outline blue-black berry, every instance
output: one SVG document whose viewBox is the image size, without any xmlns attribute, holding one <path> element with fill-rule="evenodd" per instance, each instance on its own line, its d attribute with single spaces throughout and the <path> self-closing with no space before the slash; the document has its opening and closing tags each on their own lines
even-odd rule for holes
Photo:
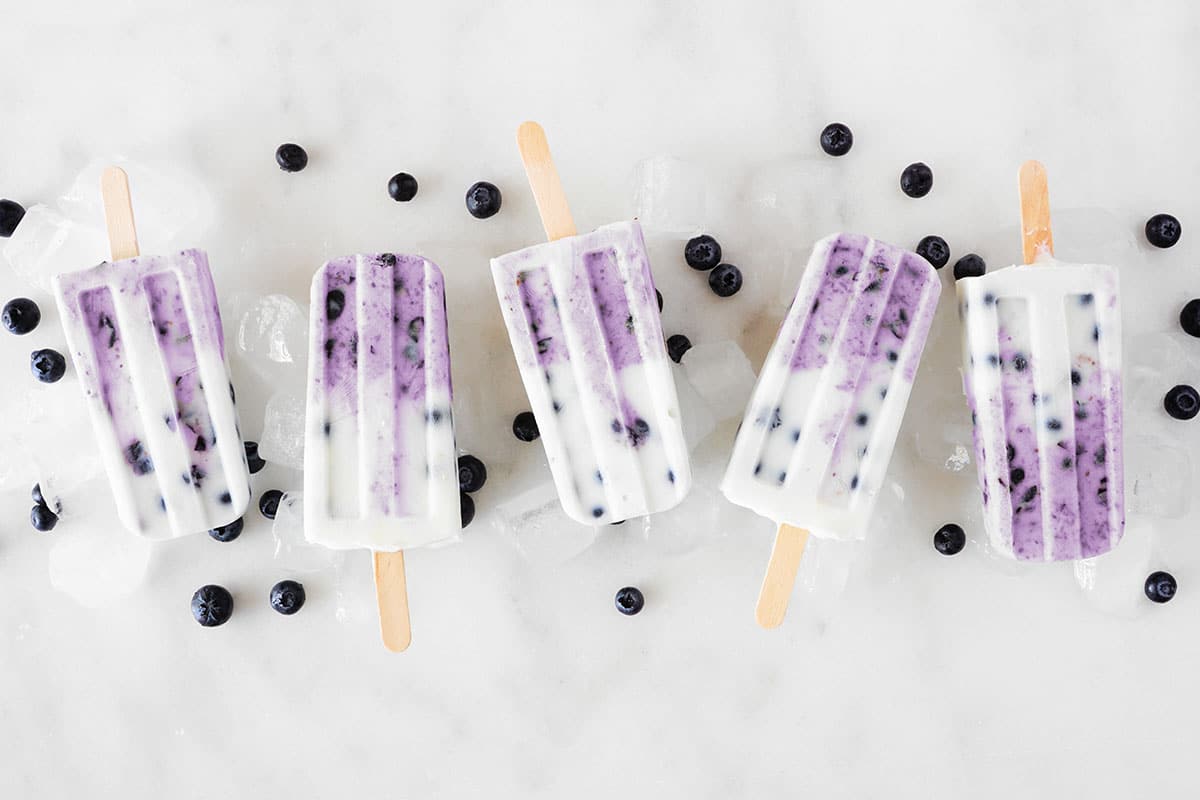
<svg viewBox="0 0 1200 800">
<path fill-rule="evenodd" d="M 915 252 L 924 258 L 937 269 L 941 269 L 949 262 L 950 250 L 947 243 L 941 236 L 930 235 L 922 238 L 916 248 Z"/>
<path fill-rule="evenodd" d="M 972 253 L 968 253 L 956 261 L 953 270 L 955 281 L 964 278 L 979 277 L 985 274 L 986 270 L 986 263 L 983 258 L 976 254 Z"/>
<path fill-rule="evenodd" d="M 474 217 L 478 219 L 485 219 L 494 215 L 500 210 L 502 202 L 501 192 L 494 184 L 484 181 L 474 183 L 468 190 L 465 199 L 467 210 Z"/>
<path fill-rule="evenodd" d="M 1200 413 L 1200 393 L 1190 385 L 1177 385 L 1168 391 L 1164 398 L 1164 408 L 1171 417 L 1180 420 L 1190 420 Z"/>
<path fill-rule="evenodd" d="M 669 357 L 676 363 L 680 363 L 683 356 L 687 351 L 691 349 L 692 344 L 687 336 L 680 334 L 674 334 L 667 339 L 666 345 Z"/>
<path fill-rule="evenodd" d="M 58 521 L 58 517 L 45 503 L 38 503 L 31 508 L 30 518 L 32 526 L 37 530 L 43 532 L 48 532 L 54 529 Z"/>
<path fill-rule="evenodd" d="M 302 608 L 306 600 L 305 589 L 301 583 L 291 580 L 284 580 L 275 584 L 270 591 L 269 600 L 271 607 L 280 614 L 287 615 L 295 614 Z"/>
<path fill-rule="evenodd" d="M 277 489 L 271 489 L 262 493 L 259 499 L 259 510 L 264 517 L 271 520 L 275 519 L 280 501 L 282 497 L 282 491 Z"/>
<path fill-rule="evenodd" d="M 1166 603 L 1175 596 L 1177 589 L 1177 582 L 1172 574 L 1162 571 L 1155 571 L 1146 578 L 1144 589 L 1146 596 L 1155 603 Z"/>
<path fill-rule="evenodd" d="M 623 587 L 616 594 L 614 600 L 615 606 L 620 613 L 627 615 L 634 615 L 640 612 L 644 606 L 644 595 L 637 587 Z"/>
<path fill-rule="evenodd" d="M 729 297 L 737 293 L 742 286 L 742 274 L 735 265 L 724 263 L 717 266 L 709 275 L 709 285 L 713 292 L 720 297 Z"/>
<path fill-rule="evenodd" d="M 400 202 L 406 202 L 412 200 L 417 193 L 418 187 L 416 179 L 410 174 L 404 172 L 400 172 L 395 175 L 389 180 L 388 187 L 389 196 L 394 200 Z"/>
<path fill-rule="evenodd" d="M 229 620 L 233 612 L 234 603 L 233 598 L 229 591 L 220 585 L 206 585 L 195 591 L 192 597 L 191 604 L 192 615 L 199 624 L 206 627 L 213 627 L 221 625 Z"/>
<path fill-rule="evenodd" d="M 258 443 L 253 441 L 245 441 L 244 446 L 245 452 L 250 474 L 255 474 L 260 471 L 265 467 L 267 462 L 260 457 L 258 447 Z"/>
<path fill-rule="evenodd" d="M 820 143 L 824 152 L 832 156 L 842 156 L 849 152 L 853 143 L 853 135 L 849 127 L 842 123 L 834 123 L 827 125 L 822 131 L 820 137 Z"/>
<path fill-rule="evenodd" d="M 906 167 L 900 177 L 900 187 L 904 193 L 910 197 L 919 198 L 928 194 L 933 187 L 933 174 L 931 168 L 922 162 L 916 162 Z"/>
<path fill-rule="evenodd" d="M 208 532 L 211 538 L 220 542 L 229 542 L 235 540 L 241 535 L 244 525 L 244 519 L 240 517 L 228 524 L 211 529 Z"/>
<path fill-rule="evenodd" d="M 39 307 L 33 300 L 26 298 L 16 298 L 6 303 L 0 315 L 0 323 L 10 332 L 17 335 L 24 335 L 34 330 L 40 322 L 41 316 Z"/>
<path fill-rule="evenodd" d="M 462 528 L 466 528 L 472 522 L 475 515 L 475 504 L 473 498 L 464 491 L 460 491 L 460 504 L 461 524 Z"/>
<path fill-rule="evenodd" d="M 303 147 L 294 143 L 286 143 L 279 146 L 276 151 L 275 156 L 278 165 L 284 172 L 297 172 L 302 170 L 307 166 L 308 156 Z"/>
<path fill-rule="evenodd" d="M 1156 247 L 1163 248 L 1168 248 L 1176 244 L 1181 236 L 1181 225 L 1178 219 L 1169 214 L 1161 213 L 1153 216 L 1148 220 L 1145 226 L 1145 234 L 1149 243 Z"/>
<path fill-rule="evenodd" d="M 721 262 L 722 252 L 721 245 L 711 236 L 706 234 L 692 238 L 686 243 L 684 252 L 686 264 L 694 269 L 705 271 L 715 268 Z"/>
<path fill-rule="evenodd" d="M 530 411 L 524 411 L 516 415 L 513 421 L 512 428 L 514 436 L 520 440 L 526 442 L 531 442 L 539 438 L 540 434 L 534 414 Z"/>
<path fill-rule="evenodd" d="M 1188 301 L 1180 312 L 1180 325 L 1185 332 L 1194 337 L 1200 337 L 1200 298 L 1196 298 Z"/>
<path fill-rule="evenodd" d="M 40 381 L 46 383 L 55 383 L 65 375 L 66 363 L 64 356 L 55 350 L 49 348 L 36 350 L 31 353 L 30 362 L 32 373 Z"/>
<path fill-rule="evenodd" d="M 7 238 L 12 235 L 25 214 L 25 209 L 18 203 L 14 201 L 6 199 L 0 199 L 0 238 Z"/>
<path fill-rule="evenodd" d="M 947 556 L 956 555 L 964 549 L 966 542 L 966 536 L 962 527 L 954 523 L 947 523 L 937 530 L 933 540 L 935 549 L 940 553 Z"/>
<path fill-rule="evenodd" d="M 460 491 L 469 493 L 479 491 L 484 485 L 487 478 L 487 472 L 485 464 L 477 457 L 466 453 L 458 458 L 457 466 Z"/>
</svg>

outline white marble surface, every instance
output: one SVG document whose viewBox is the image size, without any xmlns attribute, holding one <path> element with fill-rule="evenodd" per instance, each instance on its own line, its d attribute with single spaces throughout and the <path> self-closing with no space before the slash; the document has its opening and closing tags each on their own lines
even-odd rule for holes
<svg viewBox="0 0 1200 800">
<path fill-rule="evenodd" d="M 441 797 L 1109 797 L 1187 795 L 1193 788 L 1200 671 L 1197 511 L 1171 481 L 1189 472 L 1200 425 L 1166 419 L 1159 398 L 1176 381 L 1200 382 L 1200 342 L 1171 335 L 1178 306 L 1199 289 L 1198 10 L 1190 3 L 964 3 L 915 0 L 905 3 L 204 3 L 185 8 L 143 3 L 8 4 L 0 28 L 0 196 L 51 204 L 90 160 L 118 155 L 199 176 L 180 203 L 201 208 L 171 230 L 172 208 L 140 209 L 144 250 L 191 243 L 208 249 L 227 306 L 237 292 L 303 294 L 322 260 L 353 251 L 419 249 L 447 270 L 461 445 L 485 457 L 494 473 L 461 546 L 409 554 L 415 645 L 403 656 L 384 653 L 375 630 L 367 557 L 277 560 L 269 527 L 253 510 L 242 538 L 224 546 L 202 535 L 144 549 L 94 515 L 41 536 L 26 523 L 30 462 L 0 452 L 18 487 L 0 500 L 0 796 L 7 797 Z M 594 546 L 567 563 L 527 559 L 491 523 L 518 447 L 505 429 L 524 402 L 486 271 L 486 258 L 542 236 L 514 146 L 515 125 L 529 117 L 545 123 L 581 228 L 632 214 L 634 163 L 668 153 L 692 162 L 709 193 L 702 222 L 746 273 L 746 289 L 732 300 L 716 300 L 662 232 L 653 233 L 656 278 L 666 297 L 664 328 L 708 343 L 735 336 L 758 367 L 811 241 L 840 226 L 911 246 L 926 232 L 945 235 L 956 255 L 975 249 L 995 265 L 1017 259 L 1015 167 L 1034 156 L 1049 168 L 1061 256 L 1120 258 L 1126 297 L 1129 489 L 1141 492 L 1124 547 L 1096 566 L 1094 597 L 1080 591 L 1069 566 L 1027 567 L 998 562 L 983 551 L 973 471 L 947 469 L 965 418 L 957 388 L 957 322 L 948 303 L 939 312 L 874 528 L 838 597 L 836 554 L 797 593 L 786 626 L 769 634 L 754 627 L 752 609 L 772 535 L 770 524 L 720 507 L 703 526 L 604 531 Z M 11 406 L 29 397 L 53 420 L 57 401 L 35 391 L 25 365 L 30 346 L 61 342 L 54 315 L 31 337 L 0 336 L 6 435 L 38 433 Z M 224 628 L 200 629 L 187 612 L 191 591 L 209 581 L 231 588 L 238 610 Z M 268 384 L 240 361 L 234 363 L 245 434 L 259 435 Z M 1165 209 L 1184 222 L 1181 246 L 1153 253 L 1139 237 L 1145 218 Z M 503 212 L 483 223 L 464 213 L 463 191 L 480 178 L 503 187 Z M 281 577 L 301 578 L 309 604 L 292 619 L 269 610 L 266 591 Z M 827 160 L 815 145 L 820 127 L 835 118 L 852 125 L 857 141 L 848 158 Z M 1181 594 L 1165 607 L 1140 600 L 1140 582 L 1150 567 L 1173 571 Z M 897 191 L 899 169 L 917 159 L 934 167 L 934 192 L 914 201 Z M 933 530 L 953 519 L 969 528 L 969 550 L 949 560 L 930 547 Z M 275 145 L 292 139 L 309 148 L 309 169 L 286 176 L 272 162 Z M 647 592 L 647 610 L 628 619 L 612 610 L 614 590 L 629 583 Z M 406 206 L 386 197 L 386 178 L 402 169 L 419 177 L 420 195 Z M 255 490 L 296 487 L 297 474 L 274 464 L 254 478 Z M 50 303 L 0 264 L 0 290 Z M 713 474 L 727 427 L 696 458 Z M 83 465 L 88 443 L 53 459 Z"/>
</svg>

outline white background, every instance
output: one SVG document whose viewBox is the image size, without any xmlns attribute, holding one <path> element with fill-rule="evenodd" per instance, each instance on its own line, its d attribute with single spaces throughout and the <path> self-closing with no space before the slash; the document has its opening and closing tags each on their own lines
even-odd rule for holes
<svg viewBox="0 0 1200 800">
<path fill-rule="evenodd" d="M 1180 304 L 1198 292 L 1200 13 L 1192 3 L 908 3 L 402 2 L 78 3 L 73 9 L 7 2 L 0 31 L 0 196 L 50 204 L 90 160 L 120 155 L 197 174 L 211 204 L 203 223 L 171 239 L 142 224 L 143 251 L 193 244 L 208 249 L 223 299 L 240 289 L 305 296 L 310 275 L 326 258 L 352 252 L 421 250 L 448 274 L 459 442 L 494 466 L 476 521 L 456 548 L 408 554 L 415 643 L 403 656 L 384 653 L 374 627 L 367 553 L 297 577 L 275 560 L 269 526 L 252 509 L 242 538 L 225 546 L 200 535 L 153 547 L 145 570 L 123 596 L 82 597 L 50 585 L 52 548 L 102 534 L 77 519 L 44 536 L 27 525 L 29 464 L 0 505 L 0 797 L 396 797 L 1110 797 L 1187 795 L 1195 784 L 1200 546 L 1179 490 L 1166 511 L 1153 489 L 1196 485 L 1187 458 L 1200 425 L 1166 419 L 1159 399 L 1175 381 L 1200 382 L 1200 342 L 1171 336 Z M 655 277 L 666 298 L 664 328 L 703 343 L 735 336 L 758 368 L 812 240 L 842 226 L 911 247 L 927 232 L 945 235 L 956 256 L 975 249 L 995 267 L 1017 259 L 1015 169 L 1030 156 L 1046 162 L 1056 211 L 1058 240 L 1061 256 L 1122 260 L 1128 363 L 1148 365 L 1127 379 L 1130 519 L 1126 545 L 1098 566 L 1096 598 L 1078 589 L 1071 565 L 1006 565 L 984 552 L 973 469 L 945 470 L 937 441 L 963 419 L 953 302 L 940 309 L 872 531 L 840 597 L 827 586 L 798 591 L 784 627 L 761 632 L 751 615 L 773 528 L 750 514 L 723 514 L 680 530 L 604 531 L 597 546 L 565 564 L 528 562 L 490 520 L 517 447 L 506 426 L 525 404 L 496 307 L 485 259 L 542 237 L 514 145 L 515 127 L 528 117 L 545 124 L 581 229 L 633 214 L 633 165 L 651 155 L 678 155 L 700 170 L 709 193 L 703 222 L 747 276 L 735 299 L 717 300 L 668 237 L 655 235 Z M 48 295 L 25 286 L 0 262 L 0 289 L 37 298 L 49 316 L 33 337 L 2 336 L 3 392 L 39 402 L 25 363 L 31 346 L 62 346 Z M 192 590 L 211 581 L 232 589 L 238 610 L 224 628 L 200 629 L 187 612 Z M 258 436 L 268 386 L 235 360 L 244 433 Z M 482 223 L 465 214 L 463 191 L 479 178 L 503 187 L 502 213 Z M 1175 213 L 1185 230 L 1173 251 L 1150 251 L 1139 229 L 1155 211 Z M 271 612 L 265 593 L 281 577 L 301 578 L 309 604 L 292 619 Z M 855 149 L 838 162 L 821 155 L 816 136 L 833 119 L 854 128 Z M 1164 607 L 1139 597 L 1145 573 L 1161 567 L 1178 576 L 1180 596 Z M 914 201 L 897 190 L 899 170 L 916 159 L 933 166 L 934 192 Z M 973 537 L 965 553 L 947 560 L 930 546 L 934 529 L 954 519 Z M 632 582 L 647 592 L 647 610 L 628 619 L 612 610 L 614 590 Z M 386 178 L 402 169 L 417 175 L 421 193 L 407 206 L 386 197 Z M 272 162 L 281 141 L 306 145 L 309 169 L 286 176 Z M 297 474 L 274 466 L 254 477 L 255 490 L 296 487 Z"/>
</svg>

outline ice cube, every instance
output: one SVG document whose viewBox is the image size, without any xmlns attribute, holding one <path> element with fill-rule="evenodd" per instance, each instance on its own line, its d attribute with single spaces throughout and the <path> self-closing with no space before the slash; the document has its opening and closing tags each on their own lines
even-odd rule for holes
<svg viewBox="0 0 1200 800">
<path fill-rule="evenodd" d="M 708 405 L 688 380 L 681 366 L 672 364 L 672 368 L 675 381 L 684 436 L 690 452 L 695 450 L 698 444 L 708 437 L 716 427 L 717 420 Z"/>
<path fill-rule="evenodd" d="M 688 380 L 718 421 L 741 416 L 750 397 L 756 377 L 750 362 L 736 342 L 725 340 L 694 345 L 682 358 L 682 364 Z"/>
<path fill-rule="evenodd" d="M 580 554 L 593 544 L 598 534 L 597 527 L 583 525 L 571 519 L 562 509 L 542 448 L 535 444 L 522 449 L 513 465 L 496 478 L 498 495 L 508 498 L 496 506 L 492 519 L 493 527 L 506 536 L 526 559 L 537 566 L 552 566 L 561 564 Z"/>
<path fill-rule="evenodd" d="M 706 171 L 698 165 L 670 156 L 656 156 L 638 162 L 634 170 L 633 216 L 646 228 L 660 232 L 692 232 L 702 230 L 707 220 L 707 184 Z"/>
<path fill-rule="evenodd" d="M 275 383 L 283 381 L 298 388 L 304 383 L 307 360 L 307 344 L 308 310 L 287 295 L 273 294 L 251 298 L 243 296 L 234 298 L 232 304 L 238 319 L 234 353 L 267 381 Z"/>
<path fill-rule="evenodd" d="M 1125 480 L 1128 513 L 1156 519 L 1177 519 L 1189 512 L 1192 482 L 1190 451 L 1180 444 L 1160 437 L 1143 434 L 1126 438 Z"/>
<path fill-rule="evenodd" d="M 809 599 L 803 602 L 819 604 L 823 610 L 832 607 L 843 592 L 850 575 L 861 556 L 865 540 L 838 540 L 809 536 L 797 576 L 797 583 Z"/>
<path fill-rule="evenodd" d="M 97 218 L 94 225 L 85 225 L 68 219 L 56 210 L 40 204 L 29 208 L 18 228 L 4 246 L 4 254 L 16 274 L 29 285 L 47 292 L 51 291 L 51 278 L 60 272 L 80 270 L 96 265 L 109 257 L 108 243 L 102 228 L 103 218 Z"/>
<path fill-rule="evenodd" d="M 66 494 L 99 474 L 101 467 L 100 451 L 91 426 L 84 396 L 73 374 L 54 384 L 34 386 L 26 397 L 25 423 L 22 430 L 25 446 L 36 477 L 48 502 L 52 496 Z"/>
<path fill-rule="evenodd" d="M 310 543 L 305 539 L 303 523 L 303 494 L 297 490 L 286 490 L 281 498 L 272 527 L 272 534 L 274 541 L 274 559 L 280 567 L 288 571 L 305 572 L 315 572 L 339 565 L 344 557 L 343 552 Z"/>
<path fill-rule="evenodd" d="M 298 391 L 284 390 L 273 393 L 266 404 L 262 437 L 259 442 L 259 453 L 266 461 L 297 469 L 303 469 L 304 434 L 305 428 L 305 401 Z"/>
<path fill-rule="evenodd" d="M 1151 605 L 1144 593 L 1144 582 L 1151 570 L 1152 546 L 1151 526 L 1129 523 L 1122 540 L 1115 549 L 1098 557 L 1076 561 L 1074 567 L 1076 581 L 1091 605 L 1101 611 L 1123 617 L 1133 617 Z"/>
</svg>

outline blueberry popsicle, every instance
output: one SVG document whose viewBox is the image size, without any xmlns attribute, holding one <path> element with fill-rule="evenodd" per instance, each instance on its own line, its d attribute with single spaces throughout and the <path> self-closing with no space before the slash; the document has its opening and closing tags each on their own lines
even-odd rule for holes
<svg viewBox="0 0 1200 800">
<path fill-rule="evenodd" d="M 1045 170 L 1034 161 L 1021 168 L 1026 263 L 958 282 L 959 307 L 963 322 L 964 388 L 972 413 L 976 454 L 986 530 L 993 548 L 1015 559 L 1030 561 L 1070 560 L 1101 555 L 1119 543 L 1124 527 L 1120 312 L 1117 271 L 1109 266 L 1058 263 L 1052 256 Z"/>
<path fill-rule="evenodd" d="M 563 508 L 571 518 L 588 525 L 606 524 L 665 510 L 679 504 L 690 488 L 691 472 L 675 388 L 666 353 L 650 267 L 640 227 L 636 222 L 616 223 L 576 236 L 540 125 L 525 122 L 517 137 L 550 241 L 493 259 L 492 271 L 505 322 Z"/>
<path fill-rule="evenodd" d="M 126 527 L 149 538 L 165 539 L 229 524 L 242 515 L 250 497 L 249 475 L 235 412 L 234 395 L 225 360 L 221 318 L 206 254 L 199 250 L 186 250 L 163 256 L 138 256 L 130 210 L 126 226 L 130 237 L 122 254 L 114 238 L 114 260 L 85 270 L 56 276 L 53 283 L 68 346 L 83 389 L 120 518 Z M 127 178 L 117 169 L 105 173 L 106 208 L 110 186 L 123 193 L 123 208 L 129 210 Z"/>
</svg>

